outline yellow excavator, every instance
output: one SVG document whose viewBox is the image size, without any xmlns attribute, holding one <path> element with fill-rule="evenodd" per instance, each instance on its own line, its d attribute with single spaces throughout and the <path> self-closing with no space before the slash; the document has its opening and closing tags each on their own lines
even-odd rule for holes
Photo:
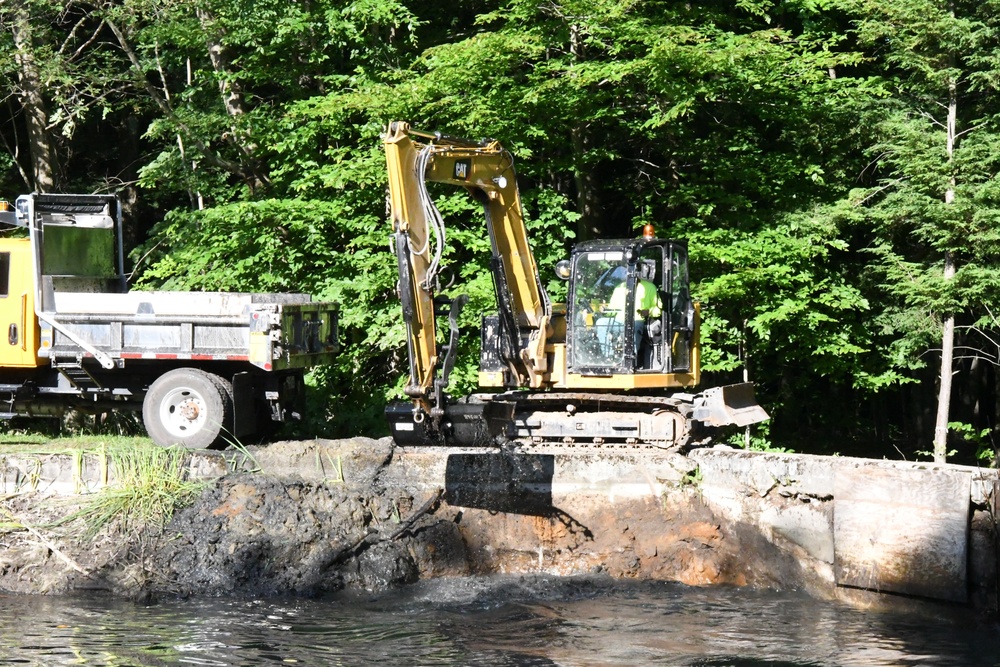
<svg viewBox="0 0 1000 667">
<path fill-rule="evenodd" d="M 412 129 L 406 122 L 392 122 L 382 137 L 387 161 L 392 241 L 399 272 L 398 290 L 406 332 L 410 373 L 404 392 L 411 401 L 390 403 L 385 412 L 394 438 L 399 445 L 488 446 L 507 443 L 588 448 L 653 448 L 678 449 L 706 438 L 706 427 L 743 426 L 769 418 L 755 401 L 752 384 L 745 383 L 692 392 L 699 382 L 699 309 L 689 291 L 687 246 L 684 241 L 658 239 L 648 225 L 640 238 L 590 241 L 576 244 L 569 259 L 558 262 L 555 274 L 569 282 L 567 304 L 552 304 L 541 281 L 524 222 L 512 155 L 495 140 L 473 141 Z M 483 208 L 492 251 L 490 263 L 498 312 L 482 317 L 479 392 L 456 400 L 446 393 L 459 346 L 458 317 L 468 298 L 442 296 L 440 283 L 447 229 L 426 185 L 430 181 L 464 188 Z M 439 341 L 439 320 L 448 324 Z"/>
</svg>

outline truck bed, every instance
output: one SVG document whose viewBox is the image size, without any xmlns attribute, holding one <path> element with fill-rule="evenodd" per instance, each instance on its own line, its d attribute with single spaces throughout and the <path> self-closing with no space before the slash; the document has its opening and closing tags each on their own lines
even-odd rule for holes
<svg viewBox="0 0 1000 667">
<path fill-rule="evenodd" d="M 305 367 L 332 362 L 337 349 L 335 306 L 328 303 L 314 303 L 309 295 L 205 292 L 136 292 L 122 293 L 62 292 L 53 293 L 54 310 L 40 316 L 44 342 L 46 329 L 51 332 L 51 346 L 47 349 L 43 344 L 42 355 L 57 359 L 76 356 L 96 356 L 93 348 L 115 359 L 176 359 L 248 361 L 266 371 Z"/>
</svg>

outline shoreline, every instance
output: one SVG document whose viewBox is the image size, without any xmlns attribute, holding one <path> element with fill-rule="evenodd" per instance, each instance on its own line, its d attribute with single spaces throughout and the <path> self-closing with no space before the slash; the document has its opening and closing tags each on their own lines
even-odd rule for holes
<svg viewBox="0 0 1000 667">
<path fill-rule="evenodd" d="M 114 464 L 94 456 L 4 454 L 4 528 L 0 533 L 0 592 L 45 594 L 92 590 L 144 601 L 164 596 L 315 595 L 344 590 L 381 590 L 435 577 L 499 574 L 601 574 L 616 578 L 665 580 L 696 586 L 728 585 L 802 590 L 813 596 L 867 606 L 904 604 L 914 597 L 956 602 L 986 612 L 996 611 L 997 557 L 993 488 L 1000 488 L 996 471 L 859 459 L 704 449 L 681 454 L 614 450 L 584 455 L 400 448 L 387 439 L 356 439 L 292 441 L 225 452 L 190 452 L 184 462 L 183 477 L 202 485 L 164 526 L 110 523 L 88 539 L 73 512 L 116 485 Z"/>
</svg>

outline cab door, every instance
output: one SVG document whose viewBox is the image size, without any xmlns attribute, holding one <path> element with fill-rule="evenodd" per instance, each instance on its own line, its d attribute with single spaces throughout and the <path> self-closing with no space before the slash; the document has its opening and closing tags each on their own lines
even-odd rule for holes
<svg viewBox="0 0 1000 667">
<path fill-rule="evenodd" d="M 692 300 L 689 285 L 687 247 L 679 244 L 671 244 L 669 256 L 669 266 L 668 273 L 670 305 L 667 314 L 667 339 L 670 347 L 668 371 L 673 373 L 684 372 L 698 374 L 696 351 L 697 341 L 696 337 L 697 319 L 696 307 Z"/>
<path fill-rule="evenodd" d="M 0 328 L 0 367 L 35 367 L 39 365 L 38 351 L 39 327 L 34 311 L 34 297 L 33 274 L 30 241 L 26 239 L 0 239 Z"/>
</svg>

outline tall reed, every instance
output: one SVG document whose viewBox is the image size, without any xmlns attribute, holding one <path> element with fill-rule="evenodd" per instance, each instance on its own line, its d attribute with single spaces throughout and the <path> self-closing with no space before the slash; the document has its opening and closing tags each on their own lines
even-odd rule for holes
<svg viewBox="0 0 1000 667">
<path fill-rule="evenodd" d="M 83 506 L 69 518 L 84 520 L 86 527 L 85 537 L 92 538 L 109 524 L 116 523 L 121 532 L 139 531 L 145 528 L 162 529 L 170 520 L 176 510 L 188 503 L 205 486 L 205 482 L 187 479 L 185 467 L 186 451 L 179 448 L 162 448 L 150 444 L 125 447 L 115 447 L 108 450 L 111 478 L 108 485 L 85 500 Z"/>
</svg>

